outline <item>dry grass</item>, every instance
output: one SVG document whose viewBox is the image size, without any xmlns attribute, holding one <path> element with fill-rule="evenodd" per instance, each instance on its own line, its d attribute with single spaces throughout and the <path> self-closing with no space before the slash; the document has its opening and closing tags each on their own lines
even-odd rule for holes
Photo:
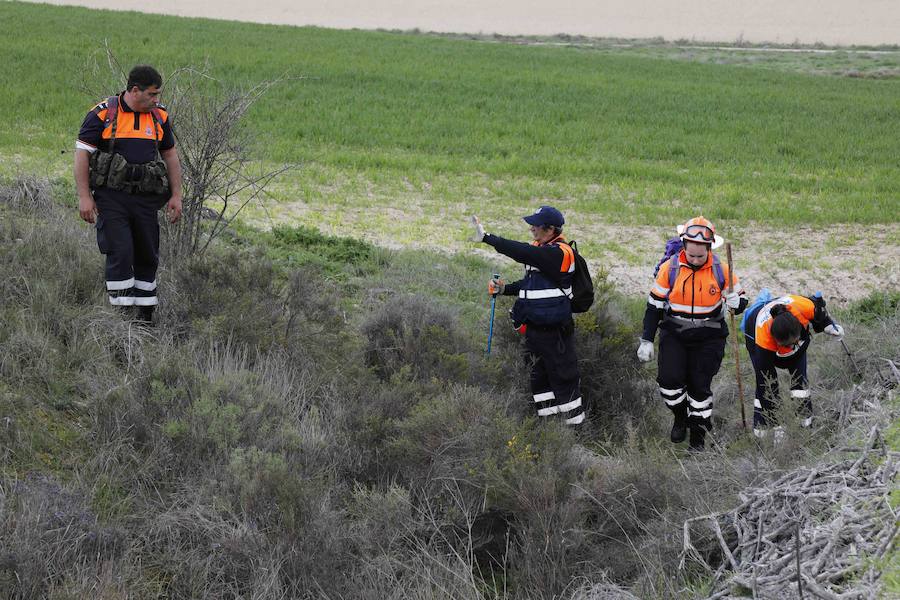
<svg viewBox="0 0 900 600">
<path fill-rule="evenodd" d="M 312 268 L 269 259 L 240 242 L 168 271 L 160 324 L 145 330 L 102 305 L 101 269 L 88 230 L 52 199 L 52 190 L 35 179 L 2 189 L 0 347 L 0 596 L 15 598 L 330 598 L 602 599 L 618 593 L 653 599 L 706 597 L 732 566 L 714 530 L 692 522 L 690 542 L 700 560 L 682 560 L 684 522 L 706 514 L 725 514 L 742 504 L 741 492 L 769 488 L 788 474 L 840 464 L 871 428 L 895 416 L 887 360 L 897 361 L 896 304 L 874 301 L 857 310 L 865 322 L 842 315 L 854 361 L 838 345 L 816 340 L 811 355 L 813 389 L 820 419 L 813 433 L 789 425 L 787 442 L 755 444 L 742 433 L 726 400 L 732 384 L 720 377 L 717 427 L 703 456 L 689 456 L 662 439 L 667 417 L 643 371 L 633 364 L 633 328 L 614 294 L 601 293 L 596 310 L 579 318 L 579 346 L 597 418 L 580 434 L 529 417 L 516 338 L 499 332 L 490 360 L 454 300 L 371 292 L 368 283 L 382 276 L 386 289 L 406 289 L 410 281 L 441 292 L 469 273 L 453 259 L 427 256 L 419 262 L 377 258 L 335 287 Z M 861 523 L 877 514 L 859 507 Z M 733 540 L 726 524 L 721 527 L 726 546 Z M 344 316 L 347 305 L 360 313 L 353 320 Z"/>
</svg>

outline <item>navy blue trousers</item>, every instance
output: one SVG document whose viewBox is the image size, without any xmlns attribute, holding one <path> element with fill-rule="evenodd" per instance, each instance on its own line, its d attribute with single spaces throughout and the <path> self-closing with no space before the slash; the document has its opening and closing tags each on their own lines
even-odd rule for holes
<svg viewBox="0 0 900 600">
<path fill-rule="evenodd" d="M 167 200 L 157 195 L 133 194 L 101 188 L 93 191 L 98 211 L 96 226 L 97 241 L 100 252 L 106 256 L 105 274 L 106 284 L 110 304 L 122 306 L 154 306 L 158 304 L 156 275 L 159 262 L 159 243 L 160 237 L 157 213 Z"/>
<path fill-rule="evenodd" d="M 774 422 L 774 414 L 779 394 L 777 369 L 787 370 L 790 376 L 791 397 L 799 402 L 799 413 L 805 426 L 811 423 L 812 409 L 807 372 L 807 352 L 811 339 L 808 332 L 804 332 L 796 352 L 788 357 L 778 357 L 776 353 L 757 346 L 754 339 L 756 318 L 761 307 L 757 307 L 747 318 L 744 331 L 746 347 L 755 371 L 756 382 L 754 404 L 754 428 L 765 428 Z"/>
<path fill-rule="evenodd" d="M 726 340 L 719 331 L 709 335 L 685 335 L 663 329 L 660 332 L 657 381 L 660 394 L 668 407 L 678 417 L 686 414 L 688 424 L 693 428 L 702 428 L 708 430 L 712 428 L 711 416 L 713 408 L 712 380 L 719 370 L 725 352 Z"/>
<path fill-rule="evenodd" d="M 526 357 L 531 365 L 530 382 L 533 400 L 539 417 L 558 415 L 569 425 L 578 425 L 585 420 L 585 410 L 580 389 L 580 375 L 574 345 L 574 326 L 571 322 L 559 327 L 540 328 L 529 324 L 526 329 Z"/>
</svg>

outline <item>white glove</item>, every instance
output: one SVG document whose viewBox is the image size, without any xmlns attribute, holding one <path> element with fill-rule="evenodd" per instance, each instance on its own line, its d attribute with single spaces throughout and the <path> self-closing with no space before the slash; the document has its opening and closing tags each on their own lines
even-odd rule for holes
<svg viewBox="0 0 900 600">
<path fill-rule="evenodd" d="M 832 323 L 824 328 L 824 333 L 840 338 L 844 336 L 844 330 L 840 325 L 836 323 Z"/>
<path fill-rule="evenodd" d="M 654 348 L 653 342 L 641 339 L 640 344 L 637 350 L 637 355 L 638 359 L 642 362 L 649 362 L 653 358 Z"/>
<path fill-rule="evenodd" d="M 472 226 L 473 224 L 475 230 L 470 240 L 474 242 L 482 242 L 485 235 L 485 230 L 478 217 L 473 215 L 471 218 Z"/>
<path fill-rule="evenodd" d="M 733 291 L 726 291 L 723 295 L 726 304 L 729 309 L 733 310 L 737 310 L 740 305 L 740 296 L 737 292 Z"/>
</svg>

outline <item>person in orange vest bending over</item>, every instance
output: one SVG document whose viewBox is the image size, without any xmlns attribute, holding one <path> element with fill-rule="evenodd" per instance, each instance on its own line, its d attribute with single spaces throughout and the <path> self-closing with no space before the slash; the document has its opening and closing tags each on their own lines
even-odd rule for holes
<svg viewBox="0 0 900 600">
<path fill-rule="evenodd" d="M 726 308 L 740 314 L 749 303 L 735 275 L 733 292 L 727 292 L 728 266 L 722 264 L 712 250 L 723 243 L 711 222 L 700 215 L 677 228 L 683 248 L 661 264 L 650 292 L 643 322 L 643 332 L 637 352 L 638 359 L 646 363 L 653 358 L 653 341 L 658 328 L 660 332 L 657 380 L 660 394 L 674 416 L 670 437 L 673 443 L 683 442 L 689 430 L 689 450 L 704 449 L 706 432 L 710 430 L 713 402 L 711 383 L 719 369 L 724 355 L 728 330 L 725 320 Z"/>
<path fill-rule="evenodd" d="M 525 336 L 526 354 L 531 365 L 530 385 L 536 412 L 539 417 L 559 418 L 567 425 L 576 426 L 584 422 L 586 414 L 580 389 L 580 375 L 574 344 L 574 324 L 570 300 L 575 269 L 575 253 L 561 233 L 565 221 L 562 213 L 552 206 L 542 206 L 533 213 L 522 218 L 528 224 L 533 241 L 529 244 L 507 239 L 487 233 L 477 217 L 472 218 L 475 231 L 471 241 L 487 243 L 498 252 L 509 257 L 525 266 L 525 275 L 521 280 L 504 284 L 501 279 L 490 279 L 489 292 L 518 297 L 511 312 L 514 326 Z"/>
<path fill-rule="evenodd" d="M 812 423 L 812 406 L 807 375 L 807 350 L 811 341 L 810 324 L 815 332 L 824 332 L 839 339 L 843 334 L 843 328 L 834 322 L 826 310 L 824 299 L 818 294 L 811 298 L 797 295 L 788 295 L 775 299 L 768 296 L 768 290 L 763 290 L 742 321 L 745 343 L 755 371 L 756 381 L 753 433 L 758 437 L 764 437 L 774 420 L 773 410 L 779 396 L 776 368 L 787 369 L 791 379 L 791 397 L 799 401 L 798 409 L 802 427 L 810 427 Z M 776 436 L 784 430 L 776 427 Z"/>
</svg>

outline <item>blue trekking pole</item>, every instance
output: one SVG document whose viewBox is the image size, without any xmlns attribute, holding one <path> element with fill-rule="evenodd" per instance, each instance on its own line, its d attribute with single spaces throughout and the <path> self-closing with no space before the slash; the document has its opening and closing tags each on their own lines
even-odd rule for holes
<svg viewBox="0 0 900 600">
<path fill-rule="evenodd" d="M 486 351 L 486 355 L 490 355 L 493 331 L 493 327 L 495 314 L 495 308 L 497 293 L 495 292 L 491 294 L 490 314 L 488 338 Z M 500 279 L 500 274 L 494 272 L 493 279 Z"/>
</svg>

